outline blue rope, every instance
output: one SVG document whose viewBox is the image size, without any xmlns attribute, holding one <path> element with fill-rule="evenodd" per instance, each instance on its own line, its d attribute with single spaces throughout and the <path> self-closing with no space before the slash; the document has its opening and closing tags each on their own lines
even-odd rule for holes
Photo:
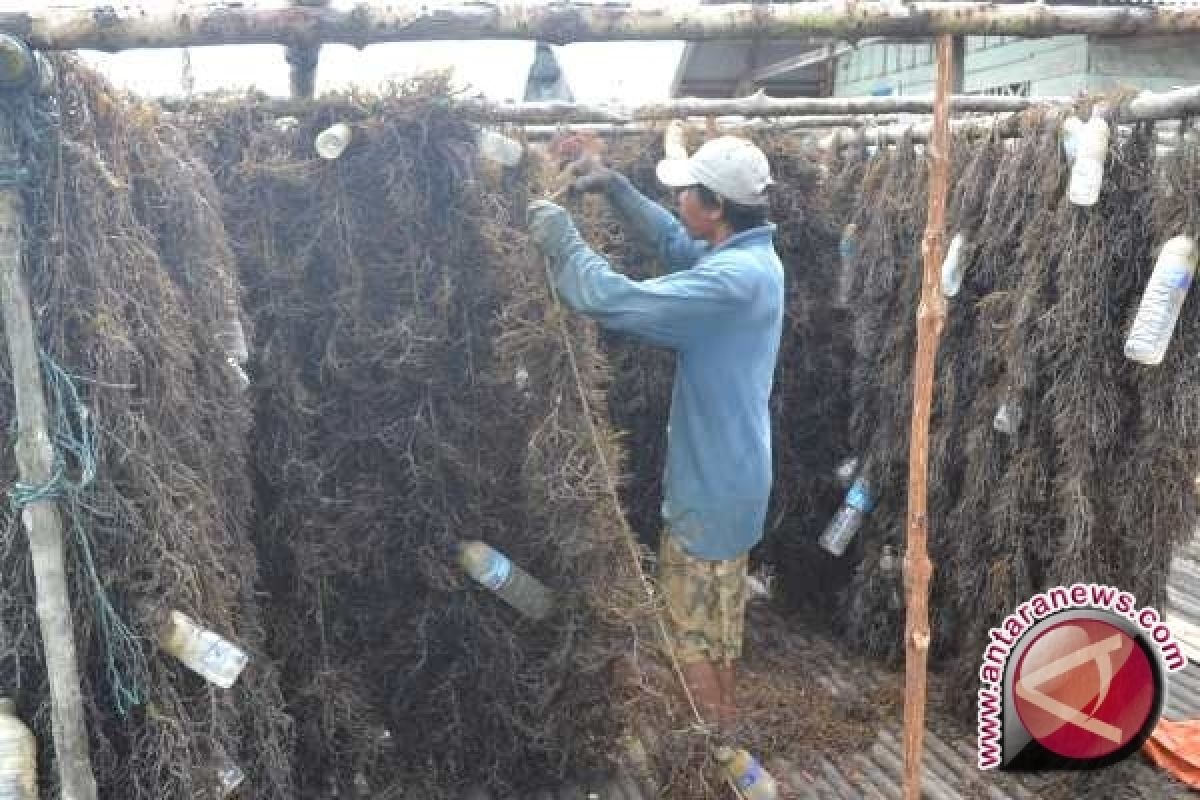
<svg viewBox="0 0 1200 800">
<path fill-rule="evenodd" d="M 41 352 L 42 371 L 50 397 L 54 454 L 51 478 L 40 487 L 17 483 L 10 492 L 10 505 L 15 513 L 34 503 L 57 499 L 64 502 L 82 571 L 90 586 L 96 607 L 97 622 L 105 650 L 106 674 L 117 712 L 123 717 L 142 702 L 143 694 L 137 678 L 144 672 L 144 658 L 136 636 L 116 611 L 99 576 L 94 555 L 94 546 L 84 523 L 84 515 L 97 473 L 97 457 L 95 424 L 75 385 L 75 379 L 45 353 Z M 69 477 L 64 453 L 78 466 L 79 478 L 73 481 Z"/>
</svg>

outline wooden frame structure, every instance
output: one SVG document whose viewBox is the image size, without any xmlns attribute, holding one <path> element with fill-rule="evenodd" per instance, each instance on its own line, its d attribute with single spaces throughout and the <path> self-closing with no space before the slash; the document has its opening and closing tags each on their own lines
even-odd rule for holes
<svg viewBox="0 0 1200 800">
<path fill-rule="evenodd" d="M 431 3 L 400 0 L 383 5 L 363 5 L 347 10 L 305 5 L 279 9 L 245 7 L 231 1 L 183 7 L 160 4 L 120 7 L 99 4 L 94 8 L 66 9 L 49 8 L 0 14 L 0 28 L 21 37 L 36 49 L 77 49 L 118 50 L 232 44 L 280 44 L 288 46 L 337 43 L 365 46 L 376 42 L 497 39 L 538 40 L 553 44 L 594 41 L 648 40 L 783 39 L 816 34 L 855 40 L 868 36 L 927 37 L 943 34 L 982 34 L 1039 37 L 1059 34 L 1140 35 L 1200 32 L 1200 7 L 1136 7 L 1054 6 L 1040 3 L 932 2 L 892 3 L 846 0 L 801 3 L 735 3 L 689 7 L 586 4 L 568 0 L 542 5 L 491 2 Z"/>
<path fill-rule="evenodd" d="M 999 98 L 953 98 L 954 38 L 968 33 L 1033 37 L 1059 34 L 1136 35 L 1200 33 L 1200 7 L 1144 7 L 1049 6 L 1041 3 L 917 2 L 903 4 L 850 0 L 811 3 L 738 3 L 684 8 L 598 5 L 562 0 L 548 5 L 403 1 L 346 10 L 329 8 L 325 0 L 296 0 L 279 10 L 244 7 L 231 1 L 164 9 L 161 4 L 83 9 L 39 8 L 25 12 L 0 12 L 0 30 L 38 50 L 103 50 L 273 43 L 288 48 L 295 97 L 311 97 L 318 50 L 325 42 L 363 46 L 384 41 L 519 39 L 561 44 L 575 41 L 778 39 L 814 34 L 853 40 L 867 37 L 937 38 L 937 91 L 932 98 L 844 98 L 818 102 L 769 99 L 761 96 L 730 101 L 676 101 L 629 112 L 585 106 L 543 106 L 538 108 L 479 105 L 481 117 L 520 124 L 586 122 L 620 126 L 634 122 L 729 113 L 752 117 L 933 112 L 925 135 L 930 143 L 931 171 L 928 226 L 923 241 L 922 297 L 918 311 L 918 347 L 914 369 L 906 567 L 905 798 L 920 797 L 920 757 L 925 713 L 929 580 L 932 569 L 925 544 L 929 417 L 936 357 L 946 307 L 937 286 L 943 256 L 951 110 L 1018 112 L 1030 102 Z M 62 721 L 77 736 L 83 720 L 76 675 L 74 688 L 53 695 L 56 745 L 64 799 L 91 800 L 96 796 L 85 744 L 81 755 L 62 731 Z M 4 314 L 10 349 L 32 347 L 19 235 L 0 236 L 0 264 L 4 264 Z M 1197 111 L 1200 90 L 1140 96 L 1117 110 L 1119 120 L 1163 119 Z M 30 391 L 41 397 L 36 365 L 24 362 L 19 373 L 28 385 L 18 389 L 20 425 L 31 430 L 39 424 Z M 0 232 L 15 230 L 16 192 L 0 190 Z M 39 500 L 28 507 L 31 519 L 47 521 L 53 501 Z M 43 621 L 43 636 L 64 639 L 63 627 Z M 64 640 L 53 646 L 73 648 L 68 618 Z M 34 481 L 43 470 L 30 461 Z M 31 543 L 39 533 L 29 522 Z"/>
</svg>

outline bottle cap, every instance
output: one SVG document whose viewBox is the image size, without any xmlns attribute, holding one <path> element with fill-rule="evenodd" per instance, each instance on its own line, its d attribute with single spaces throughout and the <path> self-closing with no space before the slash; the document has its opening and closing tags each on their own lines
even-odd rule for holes
<svg viewBox="0 0 1200 800">
<path fill-rule="evenodd" d="M 7 697 L 0 697 L 0 715 L 14 716 L 16 709 L 14 699 Z"/>
<path fill-rule="evenodd" d="M 716 749 L 715 756 L 718 761 L 722 763 L 728 762 L 734 758 L 735 754 L 734 750 L 728 746 L 722 745 Z"/>
</svg>

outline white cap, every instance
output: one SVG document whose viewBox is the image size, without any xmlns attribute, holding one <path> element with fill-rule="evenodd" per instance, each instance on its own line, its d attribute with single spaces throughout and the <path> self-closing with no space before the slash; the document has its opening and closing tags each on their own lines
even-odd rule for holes
<svg viewBox="0 0 1200 800">
<path fill-rule="evenodd" d="M 667 159 L 659 162 L 656 172 L 661 183 L 674 188 L 701 185 L 739 205 L 754 206 L 767 204 L 766 188 L 773 183 L 766 155 L 756 146 L 747 140 L 732 136 L 723 136 L 707 142 L 688 159 Z"/>
</svg>

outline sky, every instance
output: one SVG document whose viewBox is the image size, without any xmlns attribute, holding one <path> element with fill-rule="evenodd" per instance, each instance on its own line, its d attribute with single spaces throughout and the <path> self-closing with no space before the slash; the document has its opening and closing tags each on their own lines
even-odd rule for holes
<svg viewBox="0 0 1200 800">
<path fill-rule="evenodd" d="M 498 101 L 521 100 L 526 74 L 535 54 L 532 42 L 477 41 L 392 43 L 373 45 L 362 50 L 343 45 L 323 46 L 317 76 L 317 92 L 354 87 L 375 89 L 389 80 L 403 79 L 430 69 L 453 68 L 457 85 Z M 670 84 L 684 46 L 681 42 L 578 43 L 554 48 L 578 102 L 637 104 L 669 97 Z M 288 95 L 288 70 L 282 46 L 269 45 L 192 48 L 190 52 L 196 91 L 255 88 L 272 95 Z M 181 50 L 145 50 L 111 54 L 84 51 L 80 54 L 121 88 L 153 96 L 182 94 L 183 59 Z M 132 5 L 163 8 L 178 4 L 170 0 L 125 0 Z M 32 0 L 0 0 L 0 10 L 29 9 Z M 248 0 L 244 5 L 279 6 L 278 0 Z M 334 0 L 332 6 L 346 8 L 358 4 L 350 0 Z M 51 0 L 54 6 L 94 5 Z"/>
</svg>

